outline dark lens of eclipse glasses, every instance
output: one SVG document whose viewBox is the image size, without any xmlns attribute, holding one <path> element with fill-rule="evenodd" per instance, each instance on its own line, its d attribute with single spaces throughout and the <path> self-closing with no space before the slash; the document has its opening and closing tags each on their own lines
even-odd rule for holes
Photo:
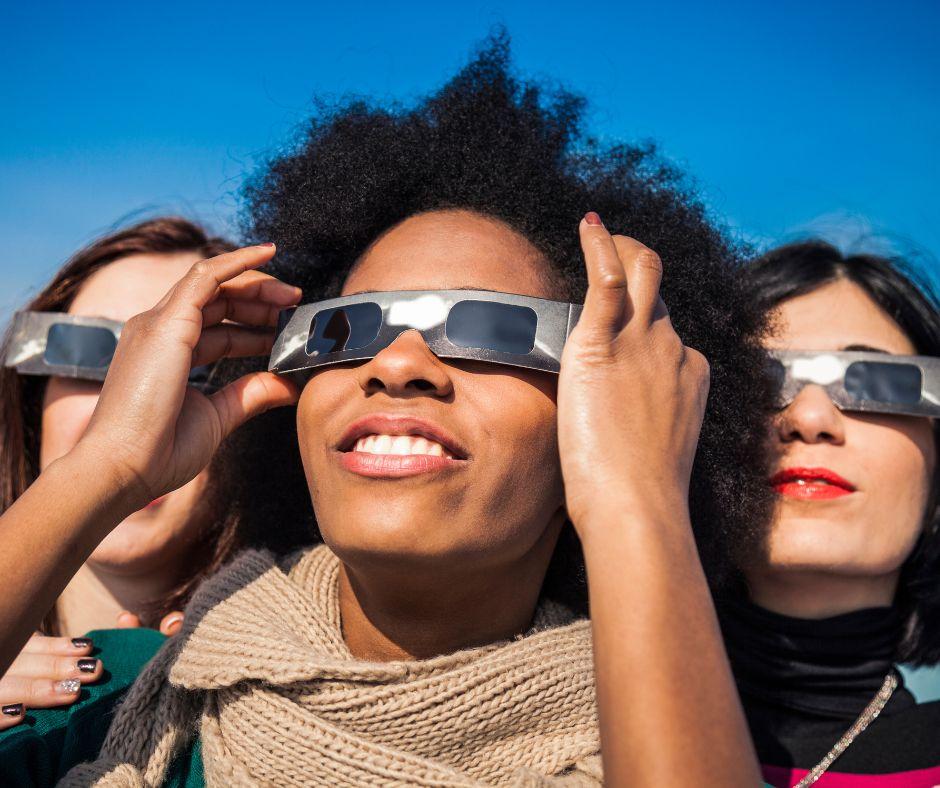
<svg viewBox="0 0 940 788">
<path fill-rule="evenodd" d="M 372 343 L 378 335 L 382 322 L 382 309 L 377 303 L 365 302 L 319 311 L 313 318 L 306 345 L 306 352 L 310 355 L 318 355 L 362 348 Z"/>
<path fill-rule="evenodd" d="M 892 364 L 870 361 L 859 361 L 851 364 L 846 371 L 844 381 L 845 391 L 860 400 L 870 400 L 888 404 L 911 405 L 919 403 L 921 399 L 922 381 L 922 372 L 917 366 L 909 364 Z"/>
<path fill-rule="evenodd" d="M 453 305 L 446 320 L 445 331 L 448 340 L 455 345 L 463 347 L 490 350 L 519 355 L 529 354 L 534 348 L 538 318 L 536 312 L 528 307 L 478 300 L 465 300 Z"/>
<path fill-rule="evenodd" d="M 44 355 L 45 362 L 50 365 L 73 366 L 92 368 L 104 368 L 109 365 L 117 345 L 117 339 L 112 331 L 107 328 L 69 324 L 53 324 L 47 333 L 47 340 Z"/>
</svg>

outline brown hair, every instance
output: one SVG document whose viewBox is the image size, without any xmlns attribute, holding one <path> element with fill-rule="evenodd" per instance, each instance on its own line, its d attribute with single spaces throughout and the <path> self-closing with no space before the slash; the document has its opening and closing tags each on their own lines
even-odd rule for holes
<svg viewBox="0 0 940 788">
<path fill-rule="evenodd" d="M 66 312 L 90 276 L 110 263 L 134 254 L 170 254 L 194 252 L 204 257 L 211 257 L 236 248 L 234 244 L 220 237 L 211 237 L 198 225 L 180 217 L 158 217 L 102 237 L 75 253 L 58 272 L 47 286 L 25 306 L 25 311 Z M 47 377 L 20 376 L 13 368 L 0 368 L 0 513 L 5 512 L 38 476 L 42 405 Z M 139 611 L 144 625 L 152 625 L 169 611 L 182 608 L 199 582 L 228 559 L 238 546 L 237 521 L 232 518 L 213 517 L 213 524 L 201 533 L 180 570 L 178 584 L 169 595 L 148 605 L 146 610 Z M 44 618 L 42 629 L 46 634 L 59 634 L 56 612 L 54 608 Z M 5 357 L 10 337 L 9 327 L 4 337 L 0 357 Z M 210 481 L 210 500 L 215 498 L 214 484 Z"/>
</svg>

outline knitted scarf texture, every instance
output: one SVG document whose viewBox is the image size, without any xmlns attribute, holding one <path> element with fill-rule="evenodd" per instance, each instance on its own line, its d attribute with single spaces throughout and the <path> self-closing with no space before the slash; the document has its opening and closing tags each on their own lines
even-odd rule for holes
<svg viewBox="0 0 940 788">
<path fill-rule="evenodd" d="M 203 586 L 188 606 L 183 630 L 167 642 L 142 673 L 117 712 L 97 761 L 76 767 L 62 780 L 64 785 L 160 786 L 174 757 L 200 736 L 205 777 L 209 786 L 574 786 L 598 786 L 602 780 L 589 621 L 576 621 L 561 607 L 547 602 L 538 609 L 532 631 L 516 639 L 421 661 L 367 662 L 350 655 L 341 634 L 338 594 L 339 561 L 325 545 L 304 552 L 288 572 L 283 571 L 270 554 L 249 550 Z"/>
</svg>

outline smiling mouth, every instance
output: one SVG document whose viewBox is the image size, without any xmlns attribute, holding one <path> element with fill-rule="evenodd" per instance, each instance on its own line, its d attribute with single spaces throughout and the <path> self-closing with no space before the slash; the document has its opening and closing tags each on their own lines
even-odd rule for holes
<svg viewBox="0 0 940 788">
<path fill-rule="evenodd" d="M 466 464 L 467 455 L 452 436 L 431 423 L 419 419 L 377 414 L 355 422 L 346 432 L 338 447 L 340 465 L 346 470 L 361 476 L 378 479 L 395 479 L 456 469 Z"/>
<path fill-rule="evenodd" d="M 824 468 L 788 468 L 777 473 L 770 479 L 770 483 L 778 494 L 802 500 L 825 500 L 843 497 L 853 493 L 857 490 L 852 484 L 831 470 Z"/>
</svg>

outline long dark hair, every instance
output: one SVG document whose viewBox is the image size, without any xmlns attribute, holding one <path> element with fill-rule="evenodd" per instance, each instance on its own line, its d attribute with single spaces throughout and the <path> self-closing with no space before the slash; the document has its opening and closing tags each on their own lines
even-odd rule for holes
<svg viewBox="0 0 940 788">
<path fill-rule="evenodd" d="M 844 255 L 834 246 L 819 240 L 809 240 L 782 246 L 767 253 L 748 268 L 747 283 L 759 306 L 769 313 L 783 302 L 811 292 L 829 283 L 842 279 L 856 284 L 878 304 L 906 334 L 920 355 L 940 356 L 940 300 L 929 282 L 901 260 L 866 254 Z M 940 663 L 940 466 L 937 462 L 922 533 L 914 550 L 903 565 L 896 602 L 905 618 L 905 635 L 899 646 L 898 659 L 916 664 Z M 940 450 L 940 423 L 934 423 L 935 451 Z"/>
<path fill-rule="evenodd" d="M 180 217 L 161 217 L 142 222 L 102 237 L 75 253 L 40 292 L 23 309 L 31 311 L 66 312 L 81 288 L 91 275 L 108 264 L 134 254 L 169 254 L 193 252 L 204 257 L 211 257 L 236 248 L 229 240 L 210 236 L 198 225 Z M 11 368 L 0 368 L 0 513 L 6 511 L 38 476 L 42 404 L 47 378 L 21 375 Z M 155 601 L 140 613 L 145 624 L 153 624 L 169 611 L 182 608 L 198 583 L 228 558 L 239 542 L 235 521 L 219 519 L 202 533 L 189 551 L 185 565 L 181 566 L 178 584 L 167 597 Z M 48 634 L 58 634 L 58 623 L 54 608 L 46 615 L 42 629 Z M 0 356 L 5 356 L 10 334 L 7 330 Z M 210 482 L 210 496 L 218 493 Z"/>
</svg>

